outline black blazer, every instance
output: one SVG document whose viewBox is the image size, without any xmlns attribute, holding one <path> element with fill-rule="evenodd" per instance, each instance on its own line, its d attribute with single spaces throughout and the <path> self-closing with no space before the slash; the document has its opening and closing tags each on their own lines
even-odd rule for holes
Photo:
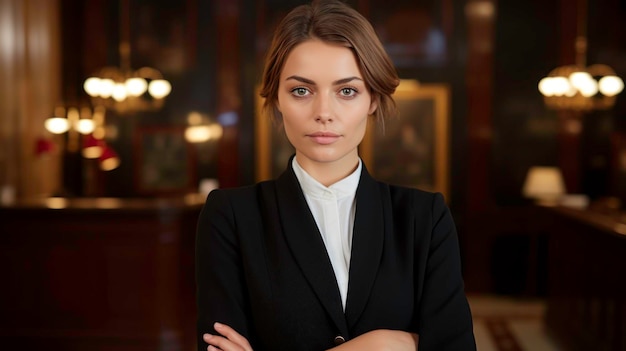
<svg viewBox="0 0 626 351">
<path fill-rule="evenodd" d="M 333 347 L 336 335 L 348 340 L 373 329 L 393 329 L 419 333 L 419 351 L 438 350 L 475 350 L 471 314 L 464 292 L 457 235 L 453 220 L 441 195 L 377 182 L 363 168 L 356 194 L 356 208 L 346 308 L 344 313 L 334 273 L 322 239 L 291 166 L 277 179 L 242 188 L 215 190 L 210 193 L 199 217 L 196 246 L 196 268 L 198 315 L 198 350 L 206 350 L 207 345 L 202 339 L 202 333 L 215 333 L 212 324 L 217 321 L 230 325 L 248 339 L 255 351 L 298 350 L 320 351 Z"/>
</svg>

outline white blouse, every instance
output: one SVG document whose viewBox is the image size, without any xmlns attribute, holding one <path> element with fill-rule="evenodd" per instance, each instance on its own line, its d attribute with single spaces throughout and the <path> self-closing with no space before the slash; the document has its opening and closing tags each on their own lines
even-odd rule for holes
<svg viewBox="0 0 626 351">
<path fill-rule="evenodd" d="M 347 177 L 327 187 L 316 180 L 302 168 L 294 157 L 292 167 L 299 182 L 322 237 L 335 274 L 341 297 L 344 311 L 345 311 L 347 295 L 353 230 L 356 207 L 355 196 L 359 182 L 362 168 L 362 164 L 360 158 L 357 169 Z"/>
</svg>

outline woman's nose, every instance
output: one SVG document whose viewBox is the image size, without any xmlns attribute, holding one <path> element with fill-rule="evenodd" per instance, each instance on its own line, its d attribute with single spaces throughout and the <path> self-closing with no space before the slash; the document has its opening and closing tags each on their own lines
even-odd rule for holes
<svg viewBox="0 0 626 351">
<path fill-rule="evenodd" d="M 332 122 L 333 118 L 330 99 L 324 94 L 320 94 L 316 97 L 315 104 L 315 108 L 314 115 L 316 121 L 321 123 Z"/>
</svg>

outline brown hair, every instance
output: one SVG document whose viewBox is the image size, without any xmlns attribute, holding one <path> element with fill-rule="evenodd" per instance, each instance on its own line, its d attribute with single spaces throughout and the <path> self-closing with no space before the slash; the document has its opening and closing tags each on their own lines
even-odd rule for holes
<svg viewBox="0 0 626 351">
<path fill-rule="evenodd" d="M 295 46 L 309 39 L 316 39 L 350 48 L 354 53 L 361 73 L 373 99 L 379 103 L 374 115 L 378 121 L 396 114 L 396 106 L 392 96 L 399 82 L 396 70 L 369 21 L 354 9 L 339 1 L 317 0 L 308 5 L 302 5 L 295 8 L 281 21 L 276 30 L 266 59 L 260 95 L 265 99 L 264 110 L 276 120 L 280 120 L 280 113 L 277 108 L 278 90 L 280 75 L 288 55 Z"/>
</svg>

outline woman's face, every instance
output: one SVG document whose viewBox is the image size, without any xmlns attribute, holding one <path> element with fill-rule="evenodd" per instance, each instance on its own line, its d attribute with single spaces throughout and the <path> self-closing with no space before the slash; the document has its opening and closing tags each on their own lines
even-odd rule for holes
<svg viewBox="0 0 626 351">
<path fill-rule="evenodd" d="M 355 167 L 358 159 L 357 148 L 364 136 L 366 130 L 368 115 L 372 114 L 376 108 L 357 65 L 354 54 L 350 49 L 313 39 L 304 42 L 294 47 L 286 59 L 280 78 L 278 93 L 278 109 L 282 113 L 283 123 L 287 137 L 296 150 L 297 160 L 304 169 L 322 164 L 351 168 Z"/>
</svg>

